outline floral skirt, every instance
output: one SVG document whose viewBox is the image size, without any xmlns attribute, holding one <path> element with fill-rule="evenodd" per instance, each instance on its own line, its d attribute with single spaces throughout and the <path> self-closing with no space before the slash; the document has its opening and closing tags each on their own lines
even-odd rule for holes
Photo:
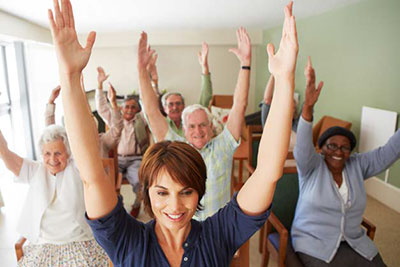
<svg viewBox="0 0 400 267">
<path fill-rule="evenodd" d="M 104 250 L 103 250 L 94 239 L 87 241 L 73 242 L 61 245 L 49 244 L 32 244 L 24 246 L 23 249 L 24 255 L 18 263 L 18 266 L 27 266 L 31 267 L 35 266 L 55 266 L 59 267 L 64 266 L 72 267 L 73 266 L 79 267 L 83 266 L 87 267 L 98 266 L 108 266 L 109 264 L 108 257 Z"/>
</svg>

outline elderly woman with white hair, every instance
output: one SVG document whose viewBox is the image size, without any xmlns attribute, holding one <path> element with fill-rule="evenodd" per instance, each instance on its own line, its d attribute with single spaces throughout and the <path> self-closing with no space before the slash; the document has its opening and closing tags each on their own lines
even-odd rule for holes
<svg viewBox="0 0 400 267">
<path fill-rule="evenodd" d="M 0 156 L 9 170 L 15 174 L 15 182 L 28 184 L 29 188 L 17 226 L 17 231 L 29 241 L 28 245 L 24 246 L 24 255 L 18 263 L 18 266 L 59 266 L 67 264 L 69 266 L 107 266 L 108 258 L 103 249 L 97 244 L 87 223 L 84 216 L 85 212 L 83 187 L 79 173 L 72 158 L 65 129 L 61 126 L 51 125 L 45 129 L 39 140 L 39 147 L 43 161 L 33 161 L 19 156 L 8 149 L 7 143 L 0 130 Z"/>
</svg>

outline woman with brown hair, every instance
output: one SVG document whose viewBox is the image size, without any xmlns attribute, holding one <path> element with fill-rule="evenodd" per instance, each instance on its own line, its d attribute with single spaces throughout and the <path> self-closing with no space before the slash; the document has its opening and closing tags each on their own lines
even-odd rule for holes
<svg viewBox="0 0 400 267">
<path fill-rule="evenodd" d="M 98 242 L 104 248 L 115 265 L 126 266 L 228 266 L 236 250 L 262 226 L 269 214 L 268 209 L 271 203 L 276 184 L 281 175 L 288 148 L 291 125 L 294 83 L 294 74 L 298 50 L 297 35 L 295 21 L 292 15 L 292 2 L 285 9 L 285 18 L 279 51 L 275 54 L 273 44 L 268 45 L 269 69 L 276 79 L 276 90 L 269 117 L 261 141 L 258 159 L 263 161 L 241 189 L 226 206 L 203 222 L 195 222 L 192 217 L 198 208 L 199 201 L 204 193 L 206 175 L 205 166 L 199 153 L 189 145 L 176 142 L 163 142 L 150 147 L 144 156 L 140 172 L 140 180 L 142 184 L 146 208 L 155 219 L 146 224 L 140 222 L 128 215 L 122 206 L 122 201 L 116 194 L 101 165 L 98 147 L 90 122 L 90 115 L 85 107 L 84 97 L 80 87 L 79 78 L 88 61 L 95 38 L 95 32 L 89 34 L 86 48 L 81 47 L 77 39 L 70 0 L 61 0 L 61 10 L 58 1 L 54 0 L 55 15 L 49 10 L 49 19 L 56 52 L 58 58 L 66 125 L 70 140 L 72 152 L 76 160 L 84 184 L 85 200 L 88 221 Z M 147 46 L 146 34 L 142 33 L 139 45 L 138 69 L 142 76 L 151 57 L 151 50 L 143 51 Z"/>
</svg>

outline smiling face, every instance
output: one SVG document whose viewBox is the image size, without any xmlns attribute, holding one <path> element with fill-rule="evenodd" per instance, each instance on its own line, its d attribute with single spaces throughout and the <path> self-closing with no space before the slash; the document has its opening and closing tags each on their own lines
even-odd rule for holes
<svg viewBox="0 0 400 267">
<path fill-rule="evenodd" d="M 325 157 L 325 161 L 328 167 L 333 173 L 337 173 L 342 171 L 344 167 L 346 162 L 350 156 L 351 150 L 350 140 L 346 137 L 341 135 L 336 135 L 327 139 L 325 143 L 322 148 L 322 153 Z"/>
<path fill-rule="evenodd" d="M 129 99 L 127 100 L 126 100 L 122 109 L 123 117 L 124 119 L 128 121 L 132 120 L 140 109 L 138 104 L 136 100 L 134 99 Z"/>
<path fill-rule="evenodd" d="M 172 231 L 180 230 L 186 227 L 190 227 L 190 221 L 195 213 L 198 205 L 199 197 L 198 192 L 192 188 L 183 185 L 174 181 L 166 171 L 161 171 L 158 176 L 153 185 L 149 186 L 149 193 L 151 208 L 157 223 L 161 226 Z"/>
<path fill-rule="evenodd" d="M 164 110 L 165 112 L 172 121 L 180 121 L 181 119 L 182 112 L 184 108 L 184 105 L 182 97 L 178 95 L 171 94 L 166 100 L 165 107 L 164 105 Z"/>
<path fill-rule="evenodd" d="M 195 111 L 192 113 L 187 115 L 187 119 L 185 120 L 184 131 L 185 137 L 188 142 L 198 149 L 202 149 L 211 139 L 213 135 L 211 123 L 209 121 L 207 115 L 205 111 L 200 109 Z"/>
<path fill-rule="evenodd" d="M 46 168 L 54 175 L 62 171 L 66 168 L 68 159 L 69 157 L 66 150 L 65 146 L 62 140 L 58 138 L 58 140 L 46 143 L 43 144 L 42 151 L 43 160 Z"/>
</svg>

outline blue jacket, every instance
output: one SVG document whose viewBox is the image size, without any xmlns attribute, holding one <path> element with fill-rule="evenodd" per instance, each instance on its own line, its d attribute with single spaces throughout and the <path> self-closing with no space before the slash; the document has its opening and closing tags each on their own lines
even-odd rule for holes
<svg viewBox="0 0 400 267">
<path fill-rule="evenodd" d="M 374 244 L 366 235 L 365 230 L 361 228 L 362 217 L 366 206 L 366 193 L 363 180 L 376 175 L 386 169 L 400 157 L 400 130 L 396 132 L 385 145 L 369 152 L 352 154 L 345 164 L 344 172 L 349 193 L 349 202 L 345 205 L 331 174 L 325 162 L 323 155 L 317 154 L 312 142 L 312 123 L 308 122 L 301 118 L 297 130 L 297 141 L 294 151 L 299 177 L 299 197 L 291 232 L 293 246 L 296 252 L 301 252 L 317 258 L 329 263 L 334 257 L 343 237 L 353 249 L 368 260 L 372 260 L 377 255 L 378 251 Z"/>
</svg>

